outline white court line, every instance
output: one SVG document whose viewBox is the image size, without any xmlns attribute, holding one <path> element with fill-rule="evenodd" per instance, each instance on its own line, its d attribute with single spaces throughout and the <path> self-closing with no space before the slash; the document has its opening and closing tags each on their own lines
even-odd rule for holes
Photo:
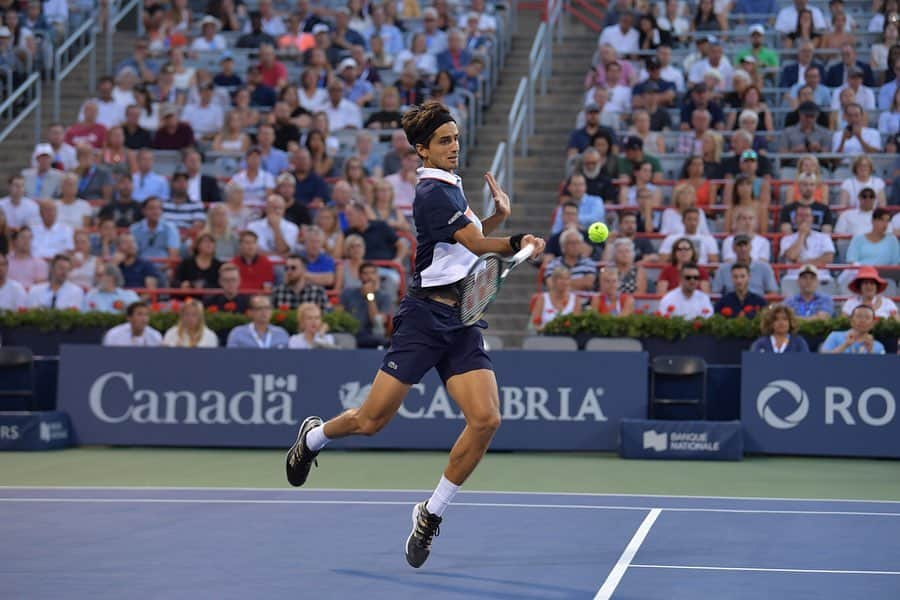
<svg viewBox="0 0 900 600">
<path fill-rule="evenodd" d="M 649 511 L 617 562 L 609 574 L 606 580 L 594 597 L 594 600 L 609 600 L 612 596 L 634 557 L 647 536 L 651 528 L 661 513 L 660 508 L 654 508 Z"/>
<path fill-rule="evenodd" d="M 630 564 L 630 568 L 661 569 L 692 570 L 725 571 L 768 572 L 785 573 L 816 574 L 835 574 L 900 576 L 900 571 L 880 571 L 858 570 L 843 570 L 809 569 L 767 568 L 737 567 L 697 566 L 671 565 Z"/>
<path fill-rule="evenodd" d="M 126 498 L 26 497 L 0 497 L 0 503 L 51 503 L 88 504 L 92 503 L 105 504 L 226 504 L 298 505 L 410 505 L 413 501 L 343 500 L 265 499 L 219 498 Z M 695 507 L 681 507 L 671 508 L 663 507 L 668 512 L 700 513 L 755 514 L 831 516 L 895 517 L 900 517 L 900 513 L 851 511 L 814 511 L 792 510 L 730 509 Z M 453 506 L 495 508 L 567 509 L 588 510 L 650 511 L 658 508 L 647 506 L 596 505 L 539 503 L 453 502 Z"/>
<path fill-rule="evenodd" d="M 719 496 L 612 493 L 576 492 L 521 491 L 485 490 L 464 489 L 460 493 L 466 494 L 509 495 L 537 495 L 587 497 L 617 497 L 628 498 L 722 500 L 843 503 L 888 504 L 900 504 L 900 500 L 839 499 L 833 498 L 752 497 L 742 496 Z M 213 486 L 34 486 L 0 485 L 0 490 L 99 490 L 122 491 L 201 491 L 290 492 L 295 491 L 285 487 L 235 487 Z M 329 493 L 431 493 L 434 489 L 350 488 L 304 488 L 303 493 L 314 492 Z"/>
</svg>

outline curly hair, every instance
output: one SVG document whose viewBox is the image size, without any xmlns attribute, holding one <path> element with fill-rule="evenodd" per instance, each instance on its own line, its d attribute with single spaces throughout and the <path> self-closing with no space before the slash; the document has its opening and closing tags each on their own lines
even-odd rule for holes
<svg viewBox="0 0 900 600">
<path fill-rule="evenodd" d="M 448 108 L 440 102 L 434 101 L 429 101 L 419 105 L 413 106 L 404 113 L 401 119 L 401 125 L 409 142 L 414 148 L 419 145 L 427 148 L 436 130 L 442 125 L 448 122 L 455 122 Z"/>
<path fill-rule="evenodd" d="M 798 321 L 793 310 L 787 304 L 779 303 L 770 306 L 762 312 L 760 327 L 762 335 L 771 335 L 773 332 L 773 325 L 776 318 L 780 315 L 785 315 L 788 319 L 791 333 L 794 334 L 798 331 Z"/>
</svg>

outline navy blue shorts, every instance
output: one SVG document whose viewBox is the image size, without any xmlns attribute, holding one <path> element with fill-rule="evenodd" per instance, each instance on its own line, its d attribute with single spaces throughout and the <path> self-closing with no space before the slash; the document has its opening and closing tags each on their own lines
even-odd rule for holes
<svg viewBox="0 0 900 600">
<path fill-rule="evenodd" d="M 486 324 L 482 321 L 475 325 L 466 327 L 459 320 L 457 308 L 429 299 L 422 299 L 405 296 L 394 318 L 394 328 L 389 349 L 384 358 L 381 369 L 402 382 L 411 385 L 418 383 L 429 369 L 435 367 L 443 383 L 455 375 L 478 369 L 492 369 L 491 360 L 485 351 L 481 330 Z"/>
</svg>

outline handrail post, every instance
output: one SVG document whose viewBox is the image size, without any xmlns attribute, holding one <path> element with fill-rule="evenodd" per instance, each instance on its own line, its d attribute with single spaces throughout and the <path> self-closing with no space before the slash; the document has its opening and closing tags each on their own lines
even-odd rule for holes
<svg viewBox="0 0 900 600">
<path fill-rule="evenodd" d="M 42 110 L 41 105 L 42 89 L 41 82 L 39 79 L 35 88 L 35 100 L 37 106 L 35 112 L 35 146 L 41 141 L 41 133 L 42 125 L 41 116 Z"/>
<path fill-rule="evenodd" d="M 54 67 L 53 71 L 54 75 L 53 90 L 53 108 L 52 113 L 54 122 L 60 122 L 60 104 L 61 100 L 60 96 L 61 92 L 60 88 L 62 79 L 60 75 L 61 65 L 61 57 L 58 51 L 54 53 Z"/>
<path fill-rule="evenodd" d="M 93 49 L 89 58 L 89 71 L 88 78 L 91 93 L 94 93 L 96 89 L 96 61 L 97 63 L 96 50 L 97 47 L 96 42 L 96 31 L 92 26 L 91 31 L 91 45 Z"/>
<path fill-rule="evenodd" d="M 117 4 L 116 0 L 109 0 L 107 6 L 106 40 L 106 66 L 105 70 L 106 74 L 112 74 L 113 33 L 115 28 L 115 14 L 117 11 Z"/>
</svg>

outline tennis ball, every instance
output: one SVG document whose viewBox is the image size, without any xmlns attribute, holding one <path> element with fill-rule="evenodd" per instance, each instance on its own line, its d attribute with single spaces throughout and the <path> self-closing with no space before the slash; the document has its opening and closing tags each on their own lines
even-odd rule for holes
<svg viewBox="0 0 900 600">
<path fill-rule="evenodd" d="M 590 225 L 588 229 L 588 236 L 591 241 L 595 243 L 602 243 L 607 239 L 609 232 L 605 223 L 597 221 Z"/>
</svg>

